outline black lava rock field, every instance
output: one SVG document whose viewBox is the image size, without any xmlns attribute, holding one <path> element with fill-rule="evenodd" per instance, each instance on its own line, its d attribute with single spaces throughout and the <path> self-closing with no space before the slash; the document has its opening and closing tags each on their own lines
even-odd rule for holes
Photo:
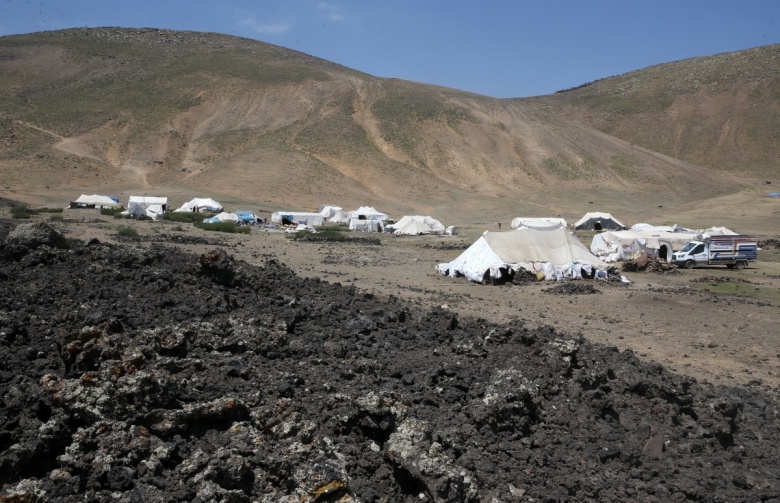
<svg viewBox="0 0 780 503">
<path fill-rule="evenodd" d="M 424 310 L 395 298 L 379 298 L 350 287 L 299 277 L 273 258 L 260 267 L 240 262 L 218 248 L 201 256 L 157 244 L 147 248 L 48 238 L 44 228 L 18 233 L 18 226 L 0 244 L 0 501 L 129 502 L 559 502 L 780 501 L 780 451 L 775 443 L 780 432 L 776 397 L 752 389 L 713 387 L 642 361 L 630 352 L 592 343 L 566 331 L 462 318 L 445 309 Z"/>
</svg>

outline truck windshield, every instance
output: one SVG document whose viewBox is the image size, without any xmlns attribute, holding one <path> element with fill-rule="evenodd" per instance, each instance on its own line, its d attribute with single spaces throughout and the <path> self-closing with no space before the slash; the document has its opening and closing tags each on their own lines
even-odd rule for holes
<svg viewBox="0 0 780 503">
<path fill-rule="evenodd" d="M 684 248 L 680 250 L 681 253 L 685 253 L 690 251 L 697 243 L 695 242 L 690 242 L 686 244 Z"/>
</svg>

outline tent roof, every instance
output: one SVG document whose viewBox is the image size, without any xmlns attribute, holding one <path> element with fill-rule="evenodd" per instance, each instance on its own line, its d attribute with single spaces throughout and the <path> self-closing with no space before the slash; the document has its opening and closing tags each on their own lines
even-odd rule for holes
<svg viewBox="0 0 780 503">
<path fill-rule="evenodd" d="M 174 211 L 180 212 L 187 211 L 191 211 L 195 208 L 206 208 L 212 210 L 220 211 L 224 208 L 220 203 L 210 198 L 193 198 L 193 199 L 185 203 L 179 208 Z"/>
<path fill-rule="evenodd" d="M 499 269 L 510 267 L 534 270 L 534 263 L 549 263 L 556 267 L 566 267 L 573 263 L 588 264 L 597 269 L 604 270 L 609 266 L 593 255 L 575 236 L 565 229 L 560 227 L 554 229 L 542 230 L 524 227 L 516 230 L 501 232 L 486 231 L 483 235 L 457 258 L 448 264 L 441 264 L 436 268 L 441 272 L 446 272 L 450 275 L 462 274 L 472 281 L 481 281 L 488 270 L 492 277 L 501 277 Z"/>
<path fill-rule="evenodd" d="M 597 212 L 589 212 L 584 215 L 581 219 L 574 224 L 574 227 L 577 227 L 586 223 L 591 219 L 600 220 L 612 220 L 621 227 L 625 227 L 621 222 L 614 218 L 611 214 L 607 213 Z"/>
<path fill-rule="evenodd" d="M 129 203 L 138 203 L 146 205 L 156 204 L 161 205 L 167 205 L 168 201 L 168 197 L 148 196 L 129 196 Z"/>
<path fill-rule="evenodd" d="M 388 215 L 379 211 L 372 207 L 366 206 L 362 206 L 356 210 L 348 212 L 351 218 L 356 218 L 359 216 L 365 216 L 370 219 L 383 220 L 388 219 Z"/>
<path fill-rule="evenodd" d="M 120 206 L 122 204 L 108 196 L 95 194 L 93 195 L 85 195 L 83 194 L 73 202 L 83 204 L 106 206 L 115 207 Z"/>
<path fill-rule="evenodd" d="M 568 231 L 562 228 L 547 230 L 541 230 L 530 228 L 521 228 L 513 231 L 503 232 L 494 232 L 486 231 L 482 236 L 498 256 L 507 264 L 520 264 L 530 262 L 549 262 L 556 266 L 560 266 L 573 262 L 589 263 L 593 265 L 603 265 L 577 238 Z"/>
<path fill-rule="evenodd" d="M 442 233 L 446 230 L 445 226 L 438 220 L 430 216 L 416 215 L 408 215 L 403 217 L 392 226 L 396 231 L 406 226 L 410 222 L 414 221 L 424 225 L 430 229 L 426 232 Z"/>
<path fill-rule="evenodd" d="M 428 234 L 433 232 L 433 229 L 428 225 L 415 219 L 410 219 L 401 224 L 396 224 L 393 226 L 395 235 L 415 235 Z"/>
<path fill-rule="evenodd" d="M 560 226 L 567 227 L 567 223 L 565 219 L 557 217 L 542 218 L 538 217 L 518 217 L 512 220 L 511 225 L 512 228 L 526 227 L 539 228 L 546 228 Z"/>
</svg>

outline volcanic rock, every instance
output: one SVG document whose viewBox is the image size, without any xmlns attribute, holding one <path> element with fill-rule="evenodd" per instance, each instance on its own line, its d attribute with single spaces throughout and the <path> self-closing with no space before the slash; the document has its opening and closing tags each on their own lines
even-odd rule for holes
<svg viewBox="0 0 780 503">
<path fill-rule="evenodd" d="M 542 501 L 778 501 L 780 497 L 780 453 L 771 441 L 780 427 L 776 396 L 760 390 L 716 387 L 671 373 L 661 366 L 550 327 L 532 328 L 519 321 L 507 324 L 455 316 L 445 309 L 428 310 L 315 279 L 303 279 L 273 259 L 258 267 L 243 263 L 218 250 L 199 256 L 156 245 L 144 248 L 72 240 L 70 249 L 48 248 L 46 260 L 7 260 L 0 263 L 3 286 L 0 303 L 0 501 L 111 501 L 360 502 L 454 501 L 467 502 Z M 0 256 L 6 256 L 9 243 L 0 245 Z"/>
</svg>

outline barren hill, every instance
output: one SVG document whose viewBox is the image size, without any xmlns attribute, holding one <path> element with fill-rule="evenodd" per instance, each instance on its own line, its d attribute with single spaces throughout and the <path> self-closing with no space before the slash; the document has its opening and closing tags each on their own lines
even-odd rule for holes
<svg viewBox="0 0 780 503">
<path fill-rule="evenodd" d="M 743 52 L 741 69 L 751 61 L 749 98 L 722 108 L 740 111 L 734 138 L 751 137 L 750 149 L 710 150 L 712 128 L 697 128 L 706 115 L 677 113 L 649 99 L 638 99 L 635 93 L 602 92 L 595 98 L 587 93 L 645 79 L 642 74 L 609 78 L 579 90 L 548 97 L 502 100 L 435 86 L 374 77 L 301 53 L 257 41 L 216 34 L 144 29 L 76 29 L 0 38 L 0 190 L 4 196 L 34 202 L 63 201 L 77 193 L 93 191 L 125 196 L 131 191 L 186 197 L 203 194 L 287 209 L 308 209 L 326 202 L 349 207 L 370 203 L 390 213 L 422 212 L 488 222 L 521 214 L 572 217 L 594 209 L 617 212 L 628 219 L 661 216 L 682 203 L 754 190 L 758 177 L 774 177 L 777 154 L 771 131 L 757 135 L 751 133 L 777 120 L 777 67 L 775 46 Z M 716 56 L 647 69 L 658 94 L 691 107 L 712 101 L 721 88 L 704 87 L 693 94 L 674 77 L 690 67 L 725 65 L 730 59 Z M 727 92 L 742 88 L 741 73 L 723 75 Z M 675 131 L 678 144 L 659 138 L 661 132 Z M 607 110 L 629 108 L 612 123 Z M 663 118 L 648 136 L 644 113 L 650 122 Z M 758 98 L 770 106 L 752 107 Z"/>
</svg>

